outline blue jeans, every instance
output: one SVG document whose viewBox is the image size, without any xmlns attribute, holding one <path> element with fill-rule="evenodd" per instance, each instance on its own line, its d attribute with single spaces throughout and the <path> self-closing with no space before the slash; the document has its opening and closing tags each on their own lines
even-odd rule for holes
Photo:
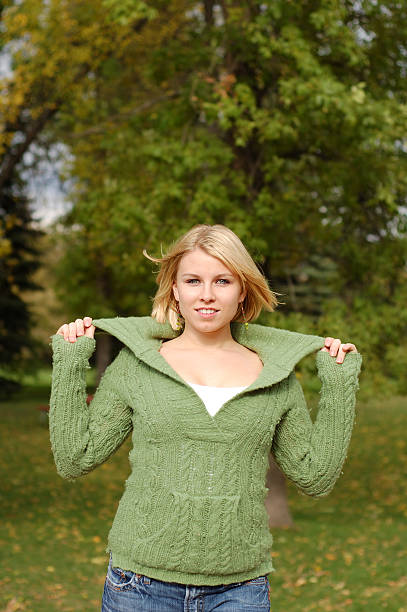
<svg viewBox="0 0 407 612">
<path fill-rule="evenodd" d="M 267 576 L 262 576 L 251 580 L 226 585 L 210 586 L 195 586 L 157 580 L 134 572 L 113 567 L 110 559 L 104 587 L 101 612 L 219 612 L 249 612 L 270 611 L 270 586 Z"/>
</svg>

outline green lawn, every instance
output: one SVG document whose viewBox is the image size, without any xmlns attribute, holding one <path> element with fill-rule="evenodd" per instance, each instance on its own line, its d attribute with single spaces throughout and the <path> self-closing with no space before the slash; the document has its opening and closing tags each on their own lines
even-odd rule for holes
<svg viewBox="0 0 407 612">
<path fill-rule="evenodd" d="M 360 404 L 350 451 L 343 473 L 334 490 L 328 497 L 316 500 L 300 495 L 292 486 L 289 493 L 296 526 L 294 530 L 275 530 L 273 558 L 276 570 L 272 575 L 272 612 L 294 612 L 342 610 L 357 611 L 390 611 L 407 612 L 407 440 L 407 399 L 401 397 Z M 0 585 L 0 610 L 36 612 L 73 611 L 88 612 L 100 610 L 100 602 L 107 564 L 106 539 L 129 467 L 127 460 L 129 441 L 108 462 L 84 478 L 72 483 L 63 480 L 56 473 L 49 444 L 48 430 L 41 420 L 36 405 L 48 401 L 45 397 L 0 404 L 1 446 L 0 450 L 1 488 L 0 550 L 1 564 Z"/>
</svg>

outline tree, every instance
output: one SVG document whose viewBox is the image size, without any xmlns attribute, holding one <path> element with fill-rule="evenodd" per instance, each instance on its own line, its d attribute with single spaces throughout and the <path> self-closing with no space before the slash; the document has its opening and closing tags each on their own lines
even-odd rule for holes
<svg viewBox="0 0 407 612">
<path fill-rule="evenodd" d="M 83 3 L 54 0 L 44 3 L 40 0 L 26 0 L 22 2 L 9 1 L 1 4 L 3 59 L 10 63 L 9 73 L 1 80 L 0 113 L 0 195 L 10 204 L 9 191 L 14 188 L 15 176 L 20 175 L 27 164 L 35 167 L 38 151 L 46 151 L 56 140 L 54 128 L 56 116 L 70 134 L 79 118 L 96 117 L 98 112 L 105 120 L 104 103 L 99 106 L 100 96 L 94 94 L 103 78 L 114 75 L 117 66 L 126 61 L 127 49 L 149 18 L 151 11 L 140 3 L 139 9 L 132 11 L 132 24 L 126 27 L 121 23 L 120 12 L 98 2 L 88 3 L 85 9 Z M 97 281 L 98 289 L 106 300 L 109 293 L 108 280 L 109 270 Z M 104 93 L 110 97 L 109 113 L 115 104 L 113 84 L 110 80 L 110 90 Z M 117 106 L 124 97 L 123 83 L 116 99 Z M 96 266 L 98 273 L 102 272 L 99 260 Z M 13 213 L 17 215 L 20 209 L 15 205 Z M 25 223 L 22 217 L 17 223 Z M 20 178 L 19 187 L 21 193 L 22 186 Z M 96 254 L 90 261 L 98 259 Z M 114 14 L 118 21 L 111 19 Z"/>
<path fill-rule="evenodd" d="M 9 371 L 16 366 L 17 359 L 21 359 L 25 350 L 32 348 L 33 343 L 30 333 L 31 314 L 29 308 L 22 298 L 22 292 L 29 290 L 40 290 L 39 286 L 32 280 L 32 276 L 39 266 L 36 242 L 41 235 L 41 231 L 33 227 L 29 203 L 24 194 L 19 192 L 16 182 L 12 186 L 7 184 L 0 194 L 0 365 L 3 370 Z M 7 379 L 2 376 L 2 389 L 7 391 L 11 383 L 7 383 Z"/>
<path fill-rule="evenodd" d="M 149 46 L 156 24 L 153 18 L 133 44 L 134 59 L 144 48 L 143 79 L 148 81 L 149 99 L 143 98 L 138 110 L 126 121 L 126 112 L 112 121 L 112 108 L 103 123 L 88 116 L 73 138 L 67 137 L 76 161 L 73 171 L 85 188 L 79 195 L 80 203 L 97 194 L 110 199 L 110 214 L 120 219 L 124 209 L 119 203 L 127 198 L 127 210 L 136 207 L 149 214 L 154 233 L 165 227 L 178 232 L 199 220 L 224 221 L 235 227 L 256 253 L 262 253 L 267 269 L 272 264 L 277 276 L 287 268 L 307 262 L 310 252 L 336 259 L 342 284 L 360 283 L 361 263 L 365 274 L 372 275 L 372 263 L 362 264 L 375 241 L 394 247 L 393 226 L 398 223 L 404 232 L 405 217 L 400 213 L 405 191 L 405 155 L 399 139 L 405 127 L 405 85 L 395 71 L 401 72 L 406 19 L 390 2 L 373 6 L 365 2 L 358 13 L 352 4 L 303 2 L 300 7 L 276 1 L 261 3 L 197 3 L 188 19 L 180 20 L 176 34 L 163 45 L 159 39 Z M 131 80 L 128 65 L 121 65 L 110 82 L 105 77 L 97 90 L 109 105 L 107 94 L 112 83 L 116 92 Z M 84 156 L 93 158 L 110 182 L 101 186 L 98 174 L 85 169 Z M 393 61 L 390 73 L 382 73 L 383 56 L 397 53 L 401 62 Z M 136 78 L 135 86 L 125 92 L 124 109 L 131 94 L 138 99 L 142 93 Z M 394 36 L 390 40 L 382 26 L 386 18 Z M 179 6 L 170 3 L 166 18 Z M 355 249 L 359 254 L 355 267 Z"/>
</svg>

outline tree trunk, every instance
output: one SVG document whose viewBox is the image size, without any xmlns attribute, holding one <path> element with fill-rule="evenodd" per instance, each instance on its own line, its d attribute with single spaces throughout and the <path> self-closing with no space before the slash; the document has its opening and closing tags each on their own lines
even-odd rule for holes
<svg viewBox="0 0 407 612">
<path fill-rule="evenodd" d="M 275 462 L 270 453 L 269 458 L 270 467 L 267 475 L 266 482 L 269 492 L 266 498 L 265 503 L 269 518 L 269 524 L 270 528 L 277 527 L 284 527 L 282 528 L 292 527 L 294 524 L 288 504 L 285 477 Z"/>
<path fill-rule="evenodd" d="M 205 20 L 206 24 L 212 26 L 214 23 L 213 9 L 214 7 L 214 0 L 204 0 L 204 4 Z"/>
</svg>

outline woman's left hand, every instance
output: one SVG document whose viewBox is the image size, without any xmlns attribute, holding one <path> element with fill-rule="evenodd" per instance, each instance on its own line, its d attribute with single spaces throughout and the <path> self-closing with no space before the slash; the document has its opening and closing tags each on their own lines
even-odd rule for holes
<svg viewBox="0 0 407 612">
<path fill-rule="evenodd" d="M 336 357 L 336 362 L 339 364 L 343 363 L 346 353 L 351 352 L 358 352 L 355 345 L 351 343 L 342 344 L 340 339 L 335 339 L 331 337 L 325 337 L 325 344 L 321 351 L 325 352 L 329 352 L 331 356 Z"/>
</svg>

